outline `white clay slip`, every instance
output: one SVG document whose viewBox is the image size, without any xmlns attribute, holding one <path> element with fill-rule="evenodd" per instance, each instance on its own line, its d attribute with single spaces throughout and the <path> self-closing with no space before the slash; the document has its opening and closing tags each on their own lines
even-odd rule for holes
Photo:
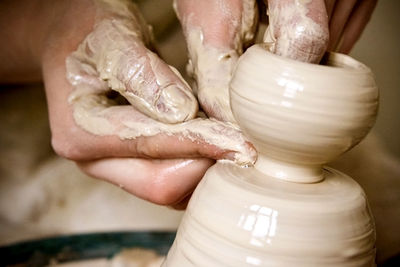
<svg viewBox="0 0 400 267">
<path fill-rule="evenodd" d="M 97 20 L 93 30 L 80 45 L 66 60 L 67 78 L 72 85 L 74 89 L 69 98 L 69 102 L 73 106 L 75 122 L 83 129 L 93 134 L 102 136 L 115 135 L 122 139 L 134 139 L 139 137 L 154 136 L 160 134 L 174 135 L 183 138 L 216 146 L 224 151 L 234 153 L 234 161 L 241 165 L 249 165 L 254 164 L 257 154 L 236 125 L 211 119 L 194 118 L 197 112 L 197 102 L 191 92 L 190 88 L 176 70 L 170 66 L 166 68 L 160 65 L 160 59 L 153 53 L 146 49 L 143 45 L 151 42 L 151 37 L 146 25 L 135 7 L 131 2 L 123 1 L 99 1 L 100 9 Z M 129 101 L 133 106 L 121 105 L 106 96 L 110 89 L 117 91 Z M 178 79 L 171 79 L 172 74 L 176 75 Z"/>
</svg>

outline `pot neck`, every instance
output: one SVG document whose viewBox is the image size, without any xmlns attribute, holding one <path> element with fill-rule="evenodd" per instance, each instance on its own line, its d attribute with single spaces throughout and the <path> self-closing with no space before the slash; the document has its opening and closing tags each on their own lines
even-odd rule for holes
<svg viewBox="0 0 400 267">
<path fill-rule="evenodd" d="M 321 165 L 304 165 L 286 162 L 277 160 L 263 155 L 259 155 L 256 163 L 255 168 L 259 171 L 271 177 L 292 182 L 299 183 L 316 183 L 322 181 L 324 178 L 323 173 L 323 169 Z"/>
</svg>

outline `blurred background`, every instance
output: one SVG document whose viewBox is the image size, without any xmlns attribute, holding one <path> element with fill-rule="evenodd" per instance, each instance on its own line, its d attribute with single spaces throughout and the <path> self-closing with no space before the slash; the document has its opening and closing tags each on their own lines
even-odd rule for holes
<svg viewBox="0 0 400 267">
<path fill-rule="evenodd" d="M 129 230 L 175 230 L 183 213 L 142 201 L 114 186 L 90 178 L 81 173 L 74 163 L 57 157 L 51 148 L 45 96 L 42 84 L 26 85 L 0 86 L 0 245 L 8 244 L 18 241 L 61 234 Z M 400 16 L 400 1 L 380 0 L 370 22 L 360 40 L 354 48 L 351 55 L 371 67 L 375 74 L 380 91 L 380 107 L 378 119 L 372 133 L 357 147 L 330 165 L 354 177 L 362 186 L 367 193 L 376 222 L 378 234 L 377 238 L 378 262 L 383 262 L 400 253 L 400 233 L 398 229 L 400 222 L 400 103 L 400 69 L 398 65 L 400 61 Z M 166 61 L 184 73 L 186 61 L 186 47 L 179 24 L 172 9 L 171 0 L 136 0 L 147 20 L 153 27 L 158 44 L 158 50 Z"/>
<path fill-rule="evenodd" d="M 400 66 L 398 65 L 400 61 L 400 19 L 398 15 L 400 11 L 400 1 L 380 0 L 371 20 L 361 38 L 352 51 L 351 55 L 371 67 L 376 76 L 377 83 L 380 89 L 380 106 L 379 115 L 374 130 L 389 151 L 398 157 L 400 156 L 400 109 L 399 105 L 400 95 Z"/>
</svg>

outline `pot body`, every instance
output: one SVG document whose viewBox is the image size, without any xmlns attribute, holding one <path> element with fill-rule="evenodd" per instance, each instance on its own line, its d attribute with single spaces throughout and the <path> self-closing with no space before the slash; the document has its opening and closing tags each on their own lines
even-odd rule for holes
<svg viewBox="0 0 400 267">
<path fill-rule="evenodd" d="M 340 172 L 330 168 L 324 168 L 324 180 L 318 183 L 308 184 L 293 183 L 267 176 L 253 167 L 242 168 L 227 162 L 219 162 L 208 170 L 192 197 L 172 247 L 163 266 L 174 267 L 205 266 L 209 267 L 236 266 L 375 266 L 375 229 L 373 219 L 364 192 L 356 182 Z"/>
<path fill-rule="evenodd" d="M 322 179 L 322 165 L 334 159 L 360 142 L 367 134 L 375 122 L 378 106 L 378 91 L 372 71 L 363 64 L 346 55 L 334 53 L 327 53 L 323 59 L 323 65 L 310 64 L 296 61 L 281 57 L 268 52 L 262 45 L 255 45 L 247 50 L 240 59 L 231 82 L 230 95 L 231 107 L 236 120 L 244 133 L 255 146 L 259 154 L 258 168 L 263 169 L 267 173 L 278 178 L 296 182 L 316 182 Z"/>
</svg>

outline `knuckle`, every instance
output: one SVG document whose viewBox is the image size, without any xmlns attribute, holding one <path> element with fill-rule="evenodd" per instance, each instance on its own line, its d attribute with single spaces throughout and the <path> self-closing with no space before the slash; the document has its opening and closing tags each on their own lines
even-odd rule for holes
<svg viewBox="0 0 400 267">
<path fill-rule="evenodd" d="M 137 155 L 144 158 L 159 158 L 162 156 L 162 152 L 159 143 L 158 139 L 161 137 L 159 135 L 157 139 L 157 137 L 144 137 L 138 138 L 134 145 L 133 143 L 133 148 Z"/>
<path fill-rule="evenodd" d="M 166 183 L 165 179 L 162 177 L 157 177 L 151 184 L 148 189 L 148 195 L 149 201 L 150 201 L 156 204 L 163 205 L 171 205 L 178 202 L 181 198 L 181 195 L 178 188 L 174 185 L 170 183 Z"/>
<path fill-rule="evenodd" d="M 138 137 L 140 138 L 137 138 L 136 142 L 131 142 L 130 145 L 130 151 L 134 152 L 136 156 L 142 157 L 144 158 L 148 157 L 147 152 L 147 146 L 144 138 L 142 137 Z"/>
<path fill-rule="evenodd" d="M 82 154 L 80 147 L 76 142 L 72 141 L 73 140 L 72 138 L 68 138 L 66 135 L 62 134 L 55 134 L 52 136 L 51 143 L 53 149 L 58 155 L 64 158 L 76 161 L 81 160 L 83 159 Z"/>
</svg>

